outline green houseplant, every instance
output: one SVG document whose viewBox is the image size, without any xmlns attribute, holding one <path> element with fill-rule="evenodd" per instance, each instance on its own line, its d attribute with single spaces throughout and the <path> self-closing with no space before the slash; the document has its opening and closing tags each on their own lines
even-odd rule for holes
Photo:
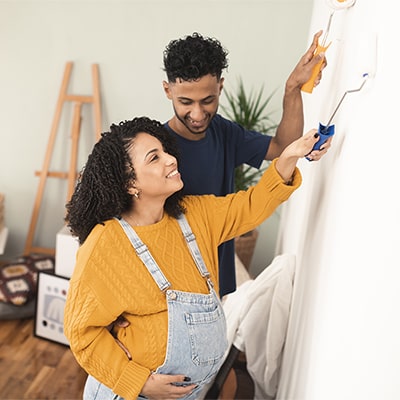
<svg viewBox="0 0 400 400">
<path fill-rule="evenodd" d="M 266 99 L 263 99 L 264 93 L 264 86 L 261 86 L 258 91 L 251 90 L 250 92 L 246 92 L 242 79 L 239 78 L 237 89 L 235 92 L 223 91 L 227 100 L 227 105 L 220 104 L 223 112 L 228 118 L 249 130 L 253 130 L 267 134 L 274 133 L 278 125 L 270 117 L 271 112 L 267 108 L 275 92 L 274 90 Z M 235 169 L 235 191 L 245 190 L 250 186 L 256 183 L 263 171 L 262 169 L 258 170 L 246 165 L 241 165 Z"/>
<path fill-rule="evenodd" d="M 274 90 L 268 97 L 264 98 L 264 86 L 261 86 L 257 91 L 251 90 L 247 92 L 241 78 L 239 78 L 236 91 L 231 92 L 223 90 L 227 101 L 227 105 L 221 105 L 222 112 L 230 119 L 241 125 L 248 130 L 253 130 L 267 134 L 274 134 L 278 125 L 271 119 L 271 112 L 268 107 L 275 92 Z M 237 255 L 247 269 L 249 269 L 258 236 L 258 230 L 253 230 L 239 237 L 235 238 L 235 247 Z M 260 177 L 264 169 L 256 169 L 244 164 L 235 168 L 235 191 L 245 190 L 256 183 Z"/>
</svg>

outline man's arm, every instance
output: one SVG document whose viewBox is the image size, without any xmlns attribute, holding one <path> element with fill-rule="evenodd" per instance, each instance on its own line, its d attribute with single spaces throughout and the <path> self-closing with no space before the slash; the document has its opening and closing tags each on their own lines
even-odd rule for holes
<svg viewBox="0 0 400 400">
<path fill-rule="evenodd" d="M 271 160 L 280 156 L 281 152 L 290 144 L 297 139 L 302 136 L 304 127 L 303 103 L 302 99 L 301 88 L 311 77 L 314 66 L 320 62 L 321 58 L 326 56 L 322 53 L 314 57 L 314 53 L 318 45 L 318 39 L 321 35 L 323 31 L 319 31 L 314 36 L 313 41 L 307 52 L 303 55 L 286 82 L 283 103 L 283 111 L 281 120 L 279 124 L 275 135 L 272 139 L 265 157 L 266 160 Z M 315 85 L 319 84 L 321 77 L 321 71 L 316 80 Z M 325 68 L 327 64 L 325 58 L 320 71 Z"/>
</svg>

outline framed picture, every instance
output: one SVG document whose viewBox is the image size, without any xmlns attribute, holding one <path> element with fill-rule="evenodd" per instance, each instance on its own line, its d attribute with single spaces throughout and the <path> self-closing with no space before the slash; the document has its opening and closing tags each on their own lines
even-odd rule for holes
<svg viewBox="0 0 400 400">
<path fill-rule="evenodd" d="M 63 326 L 64 310 L 69 283 L 69 279 L 46 272 L 39 272 L 37 284 L 37 297 L 35 313 L 34 330 L 34 336 L 69 346 L 69 342 L 65 336 Z"/>
</svg>

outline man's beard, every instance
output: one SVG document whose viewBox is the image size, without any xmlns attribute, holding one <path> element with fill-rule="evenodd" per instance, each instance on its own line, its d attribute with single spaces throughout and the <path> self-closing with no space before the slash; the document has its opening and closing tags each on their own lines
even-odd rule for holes
<svg viewBox="0 0 400 400">
<path fill-rule="evenodd" d="M 187 122 L 186 118 L 182 118 L 176 111 L 174 107 L 174 109 L 175 115 L 180 122 L 189 130 L 189 132 L 196 135 L 203 134 L 206 132 L 212 120 L 216 114 L 216 110 L 213 114 L 207 114 L 208 116 L 208 120 L 206 126 L 200 130 L 195 130 L 191 127 L 190 123 Z"/>
</svg>

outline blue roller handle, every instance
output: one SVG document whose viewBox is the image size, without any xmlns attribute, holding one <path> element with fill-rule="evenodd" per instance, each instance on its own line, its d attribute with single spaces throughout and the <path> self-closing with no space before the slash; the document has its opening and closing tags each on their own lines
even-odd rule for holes
<svg viewBox="0 0 400 400">
<path fill-rule="evenodd" d="M 325 126 L 320 123 L 319 126 L 318 132 L 319 136 L 320 136 L 318 141 L 314 144 L 312 151 L 316 150 L 320 150 L 320 147 L 327 141 L 329 137 L 333 136 L 335 132 L 335 125 Z M 307 157 L 306 156 L 307 160 L 312 161 Z"/>
</svg>

